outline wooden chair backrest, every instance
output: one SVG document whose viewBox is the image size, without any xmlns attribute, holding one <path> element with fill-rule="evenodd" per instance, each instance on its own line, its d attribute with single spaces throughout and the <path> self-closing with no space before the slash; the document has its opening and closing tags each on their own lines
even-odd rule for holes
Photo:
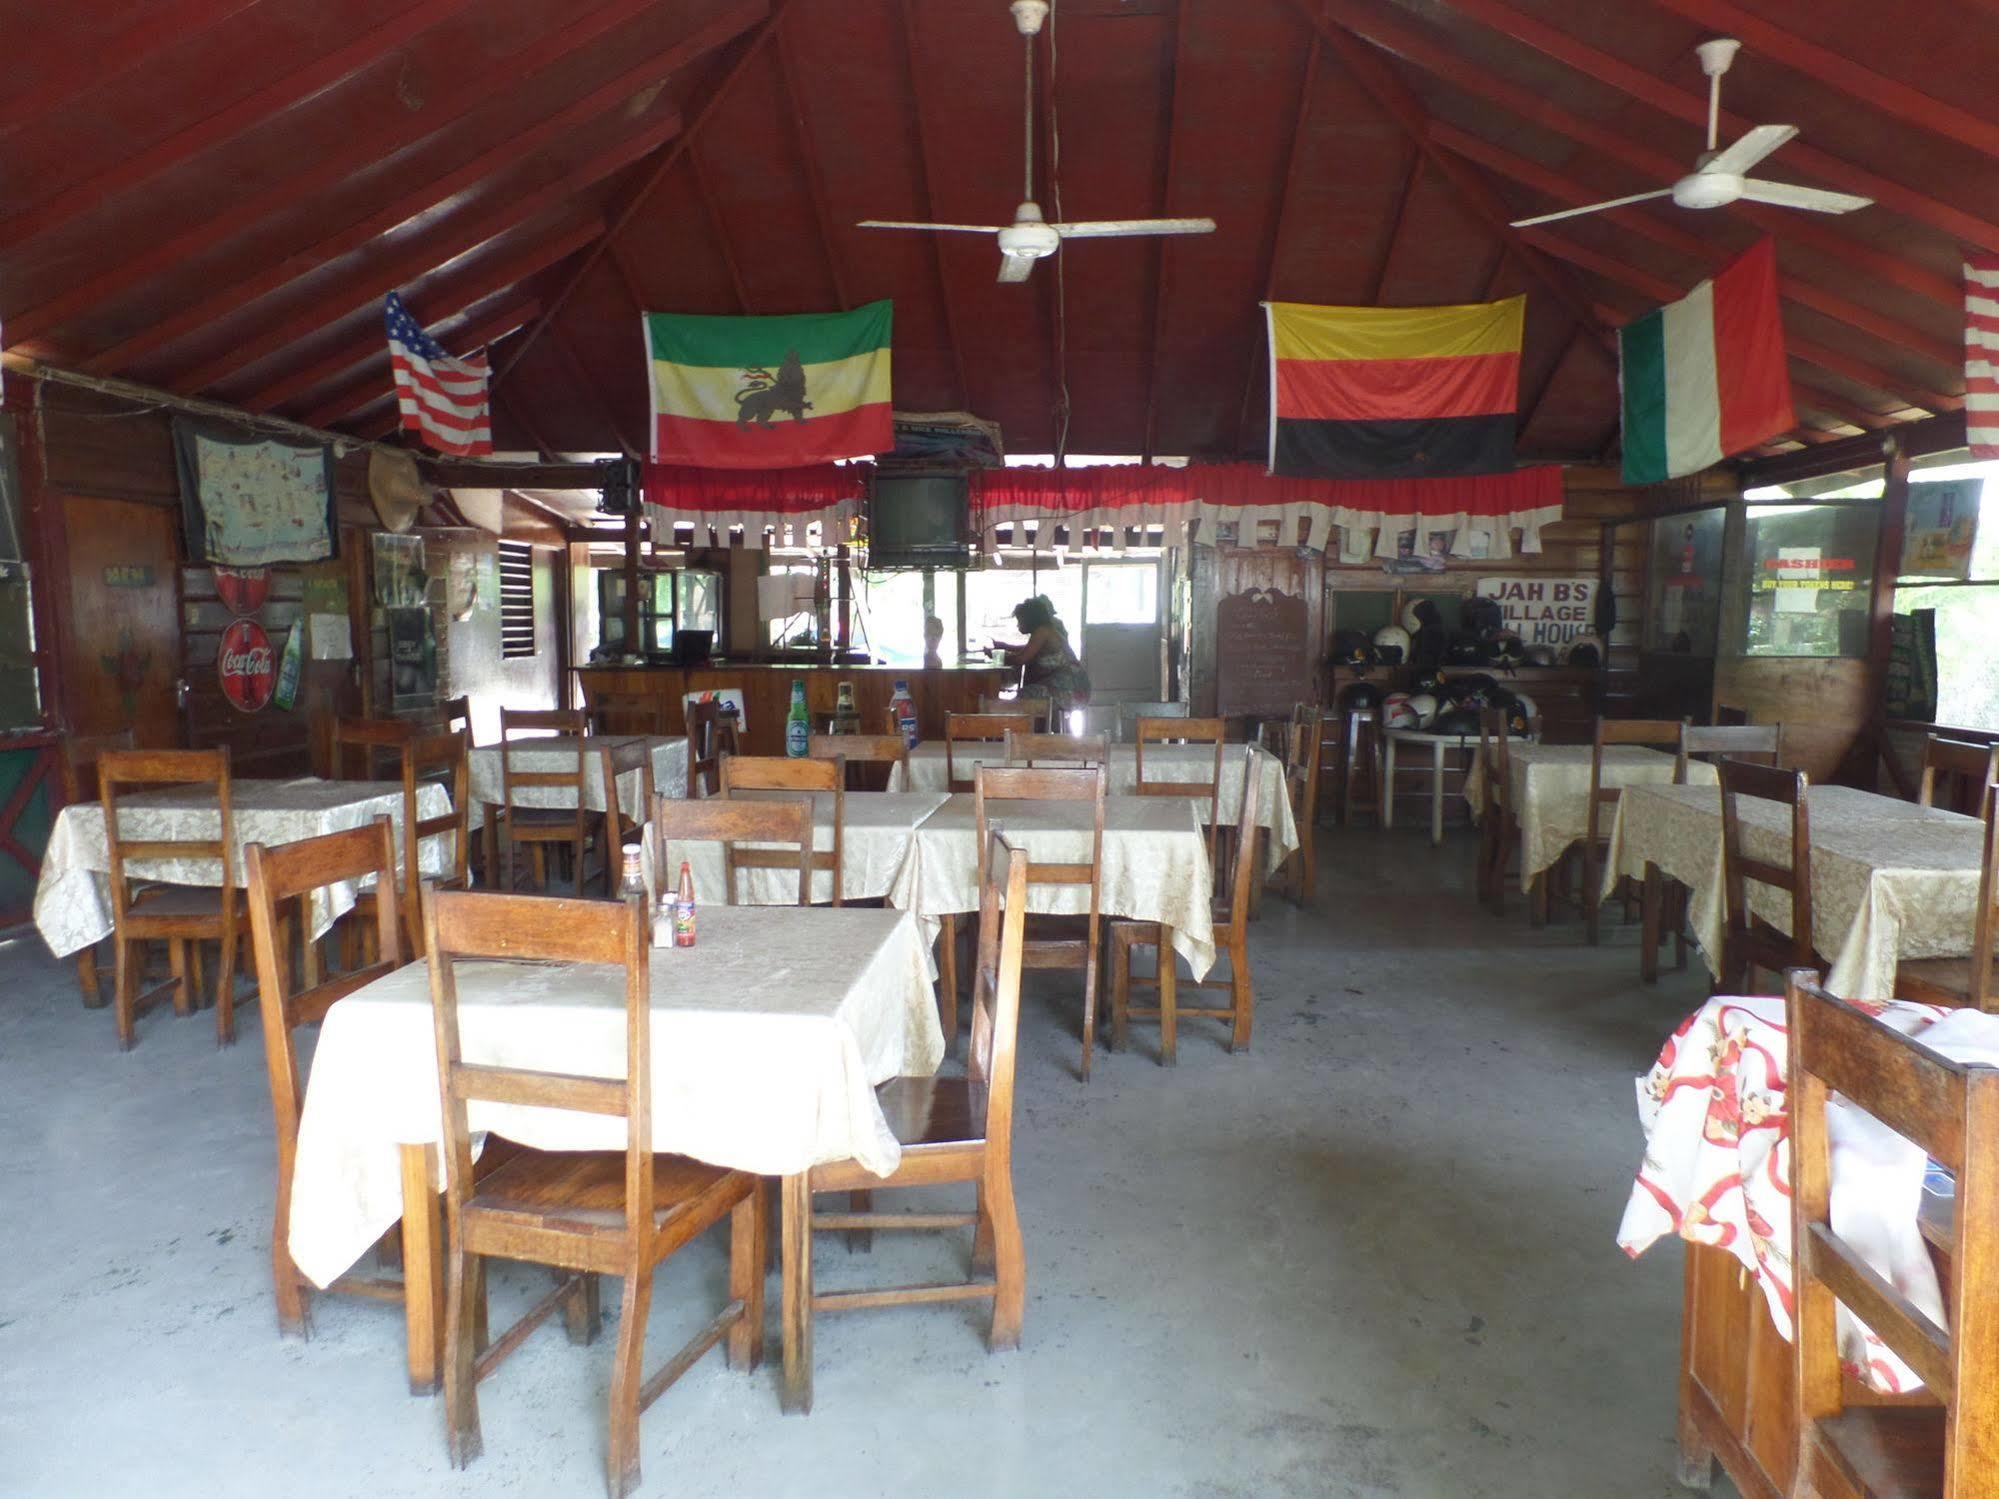
<svg viewBox="0 0 1999 1499">
<path fill-rule="evenodd" d="M 1757 761 L 1774 767 L 1782 765 L 1783 728 L 1781 724 L 1704 726 L 1682 723 L 1680 731 L 1674 777 L 1674 784 L 1687 785 L 1690 762 L 1693 758 L 1724 755 L 1743 760 Z"/>
<path fill-rule="evenodd" d="M 369 825 L 272 847 L 254 843 L 245 847 L 246 886 L 264 1045 L 278 1147 L 280 1198 L 287 1201 L 303 1100 L 295 1031 L 322 1022 L 333 1003 L 405 963 L 396 900 L 378 897 L 374 905 L 379 961 L 365 967 L 330 977 L 310 988 L 293 991 L 288 949 L 281 936 L 286 904 L 328 886 L 373 877 L 378 892 L 394 891 L 395 857 L 391 819 L 379 816 Z"/>
<path fill-rule="evenodd" d="M 972 756 L 962 776 L 959 772 L 956 746 L 967 743 L 1003 745 L 1009 731 L 1035 732 L 1035 719 L 1025 712 L 971 714 L 947 713 L 945 720 L 945 748 L 948 791 L 954 793 L 972 790 L 978 756 Z"/>
<path fill-rule="evenodd" d="M 607 810 L 620 834 L 642 825 L 643 813 L 652 803 L 656 788 L 651 748 L 650 744 L 627 742 L 621 745 L 602 743 L 596 745 Z M 626 819 L 617 789 L 618 774 L 635 769 L 640 773 L 641 786 L 636 819 Z M 595 735 L 592 739 L 603 739 L 605 735 Z"/>
<path fill-rule="evenodd" d="M 597 689 L 591 692 L 588 714 L 595 733 L 606 734 L 662 735 L 666 732 L 665 723 L 666 698 L 654 693 Z"/>
<path fill-rule="evenodd" d="M 411 719 L 341 718 L 335 722 L 332 735 L 332 761 L 336 779 L 372 780 L 393 778 L 394 772 L 386 767 L 399 759 L 402 747 L 419 733 L 421 725 Z"/>
<path fill-rule="evenodd" d="M 1480 760 L 1484 773 L 1486 801 L 1492 812 L 1504 817 L 1510 809 L 1510 766 L 1511 760 L 1509 715 L 1504 708 L 1488 707 L 1480 710 Z"/>
<path fill-rule="evenodd" d="M 1942 1484 L 1921 1490 L 1945 1499 L 1981 1499 L 1992 1494 L 1999 1449 L 1999 1210 L 1999 1069 L 1956 1063 L 1820 987 L 1806 971 L 1787 973 L 1790 1074 L 1787 1103 L 1792 1133 L 1797 1399 L 1808 1452 L 1817 1423 L 1841 1414 L 1843 1382 L 1835 1309 L 1841 1303 L 1914 1369 L 1945 1408 L 1942 1451 L 1936 1454 Z M 1834 1091 L 1956 1174 L 1946 1328 L 1939 1327 L 1876 1273 L 1832 1224 L 1829 1100 Z"/>
<path fill-rule="evenodd" d="M 1722 808 L 1725 915 L 1731 935 L 1748 933 L 1752 926 L 1747 894 L 1747 882 L 1754 881 L 1789 893 L 1791 900 L 1790 938 L 1794 963 L 1810 967 L 1813 953 L 1813 915 L 1807 775 L 1801 770 L 1789 770 L 1723 757 L 1718 763 Z M 1771 801 L 1791 808 L 1791 853 L 1788 868 L 1750 857 L 1744 851 L 1738 799 L 1745 796 Z"/>
<path fill-rule="evenodd" d="M 407 927 L 414 942 L 422 942 L 420 886 L 425 877 L 448 887 L 469 882 L 469 734 L 462 730 L 436 730 L 410 740 L 402 747 L 400 768 L 403 798 L 403 834 L 401 899 Z M 421 852 L 424 842 L 437 838 L 446 839 L 447 867 L 426 876 L 422 871 Z M 419 811 L 422 787 L 433 782 L 443 786 L 449 805 L 445 812 L 426 818 Z M 413 955 L 423 955 L 420 946 Z"/>
<path fill-rule="evenodd" d="M 129 727 L 120 731 L 94 735 L 65 735 L 61 742 L 60 770 L 65 806 L 95 798 L 99 792 L 97 768 L 100 757 L 106 750 L 130 750 L 137 747 L 135 731 Z"/>
<path fill-rule="evenodd" d="M 1145 717 L 1134 720 L 1135 754 L 1135 793 L 1141 795 L 1186 797 L 1207 802 L 1203 816 L 1212 868 L 1216 859 L 1219 845 L 1219 800 L 1222 783 L 1226 735 L 1225 719 L 1179 716 Z M 1148 776 L 1146 768 L 1146 746 L 1167 744 L 1212 745 L 1212 761 L 1206 779 L 1160 779 Z M 1153 758 L 1155 770 L 1160 762 L 1156 753 Z"/>
<path fill-rule="evenodd" d="M 736 716 L 722 712 L 722 704 L 714 698 L 687 701 L 685 720 L 688 760 L 688 795 L 692 797 L 713 796 L 719 793 L 719 766 L 723 756 L 738 753 L 739 745 Z"/>
<path fill-rule="evenodd" d="M 900 784 L 905 791 L 911 789 L 907 743 L 899 732 L 878 734 L 810 735 L 808 742 L 808 756 L 814 760 L 841 761 L 851 770 L 859 765 L 882 765 L 900 768 Z"/>
<path fill-rule="evenodd" d="M 1944 808 L 1972 813 L 1983 807 L 1988 789 L 1999 783 L 1999 744 L 1957 739 L 1932 734 L 1926 737 L 1917 802 L 1922 806 L 1936 806 L 1940 780 L 1945 794 Z"/>
<path fill-rule="evenodd" d="M 1061 765 L 1086 767 L 1107 763 L 1107 742 L 1099 736 L 1009 731 L 1004 742 L 1006 763 L 1010 765 Z"/>
<path fill-rule="evenodd" d="M 504 802 L 510 809 L 516 805 L 514 793 L 517 788 L 566 788 L 574 793 L 579 839 L 586 816 L 584 801 L 587 756 L 593 747 L 586 743 L 587 721 L 581 710 L 517 710 L 501 709 L 501 748 Z M 554 736 L 570 739 L 575 762 L 561 769 L 533 770 L 516 767 L 515 754 L 524 742 L 532 746 L 534 739 Z"/>
<path fill-rule="evenodd" d="M 1980 1009 L 1999 1010 L 1999 994 L 1994 988 L 1995 943 L 1999 943 L 1999 786 L 1986 788 L 1983 812 L 1984 841 L 1978 902 L 1975 921 L 1969 1000 Z"/>
<path fill-rule="evenodd" d="M 221 868 L 222 911 L 226 928 L 233 934 L 236 903 L 230 896 L 239 878 L 229 851 L 234 844 L 229 752 L 225 746 L 206 750 L 106 750 L 98 758 L 100 798 L 103 804 L 114 914 L 121 922 L 132 900 L 126 862 L 150 860 L 218 860 Z M 213 788 L 220 814 L 216 838 L 127 840 L 122 834 L 119 802 L 123 793 L 163 787 L 196 785 Z"/>
<path fill-rule="evenodd" d="M 830 873 L 833 905 L 843 905 L 845 797 L 845 761 L 841 758 L 825 759 L 725 755 L 721 765 L 721 797 L 730 800 L 783 798 L 796 800 L 806 809 L 809 868 Z M 812 795 L 823 792 L 832 795 L 832 849 L 823 852 L 811 847 Z M 765 850 L 732 848 L 726 856 L 732 890 L 736 869 L 789 866 L 786 860 Z"/>
<path fill-rule="evenodd" d="M 616 902 L 477 892 L 452 892 L 424 886 L 423 901 L 442 1111 L 448 1233 L 460 1236 L 463 1211 L 474 1180 L 467 1104 L 476 1101 L 622 1117 L 626 1120 L 625 1233 L 635 1238 L 651 1234 L 655 1220 L 650 1077 L 650 924 L 643 897 L 635 894 Z M 625 1077 L 584 1077 L 513 1066 L 467 1064 L 462 1051 L 456 969 L 460 960 L 602 965 L 623 970 L 627 1029 Z"/>
<path fill-rule="evenodd" d="M 1297 703 L 1288 730 L 1285 759 L 1287 785 L 1291 792 L 1294 805 L 1294 819 L 1307 826 L 1315 819 L 1323 753 L 1326 713 L 1315 704 Z M 1253 756 L 1247 762 L 1253 770 Z"/>
<path fill-rule="evenodd" d="M 437 726 L 448 732 L 462 731 L 466 735 L 468 750 L 473 741 L 472 715 L 469 694 L 462 694 L 455 697 L 442 700 L 438 706 L 436 721 Z"/>
<path fill-rule="evenodd" d="M 1023 693 L 1013 698 L 981 695 L 981 713 L 987 715 L 1026 715 L 1033 720 L 1032 732 L 1047 732 L 1052 730 L 1052 702 L 1047 696 L 1030 693 Z"/>
<path fill-rule="evenodd" d="M 1230 851 L 1232 863 L 1228 875 L 1228 921 L 1239 930 L 1249 919 L 1251 902 L 1256 886 L 1260 867 L 1257 857 L 1257 846 L 1260 834 L 1259 811 L 1262 778 L 1258 773 L 1254 748 L 1246 746 L 1243 752 L 1243 794 L 1233 846 Z M 1224 872 L 1218 869 L 1214 872 L 1219 883 Z M 1210 843 L 1211 856 L 1215 845 L 1211 836 Z"/>
<path fill-rule="evenodd" d="M 973 993 L 971 1034 L 966 1065 L 969 1078 L 986 1086 L 985 1140 L 988 1153 L 995 1153 L 1002 1169 L 1010 1153 L 1019 1008 L 1025 934 L 1029 861 L 1026 854 L 996 833 L 984 847 Z"/>
<path fill-rule="evenodd" d="M 991 818 L 996 804 L 1024 800 L 1093 802 L 1093 825 L 1089 861 L 1081 863 L 1029 863 L 1027 878 L 1029 886 L 1087 886 L 1090 893 L 1089 915 L 1093 934 L 1100 912 L 1102 853 L 1107 775 L 1103 765 L 1087 768 L 1024 768 L 981 765 L 976 772 L 974 789 L 975 847 L 986 849 L 995 830 Z"/>
<path fill-rule="evenodd" d="M 723 846 L 724 904 L 736 905 L 738 867 L 736 844 L 785 845 L 796 849 L 795 855 L 780 863 L 774 858 L 754 867 L 797 868 L 800 906 L 810 904 L 813 832 L 812 808 L 807 800 L 732 800 L 721 797 L 692 800 L 659 795 L 652 802 L 652 819 L 656 840 L 654 867 L 659 891 L 663 894 L 676 887 L 678 862 L 671 857 L 672 842 L 717 842 Z"/>
<path fill-rule="evenodd" d="M 1600 809 L 1618 802 L 1621 787 L 1603 785 L 1602 766 L 1604 748 L 1610 745 L 1635 745 L 1676 750 L 1685 720 L 1644 720 L 1600 718 L 1596 720 L 1591 763 L 1591 780 L 1586 835 L 1592 845 L 1607 836 L 1608 830 L 1601 825 Z"/>
<path fill-rule="evenodd" d="M 1119 738 L 1121 742 L 1133 742 L 1136 722 L 1145 718 L 1185 718 L 1191 715 L 1189 703 L 1157 701 L 1153 702 L 1122 702 L 1116 705 L 1119 718 Z"/>
</svg>

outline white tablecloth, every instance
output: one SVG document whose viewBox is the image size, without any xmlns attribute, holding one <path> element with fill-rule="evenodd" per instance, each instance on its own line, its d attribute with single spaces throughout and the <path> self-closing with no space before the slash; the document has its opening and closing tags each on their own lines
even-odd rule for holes
<svg viewBox="0 0 1999 1499">
<path fill-rule="evenodd" d="M 654 1148 L 764 1175 L 784 1175 L 849 1156 L 884 1176 L 898 1164 L 901 1150 L 880 1109 L 873 1089 L 894 1076 L 933 1074 L 945 1050 L 917 920 L 898 910 L 702 908 L 696 947 L 651 952 Z M 288 1239 L 294 1260 L 315 1283 L 325 1286 L 355 1262 L 402 1212 L 398 1146 L 439 1142 L 441 1119 L 427 966 L 416 962 L 336 1003 L 325 1020 L 312 1064 L 299 1134 Z M 462 1044 L 466 1061 L 592 1076 L 623 1076 L 625 1062 L 624 976 L 616 968 L 469 963 L 459 966 Z M 625 1144 L 623 1118 L 474 1103 L 470 1124 L 545 1150 L 614 1150 Z"/>
<path fill-rule="evenodd" d="M 1521 832 L 1521 889 L 1530 889 L 1533 878 L 1557 862 L 1572 844 L 1586 836 L 1594 746 L 1512 742 L 1509 749 L 1510 777 L 1509 802 Z M 1608 745 L 1603 754 L 1603 785 L 1607 788 L 1672 782 L 1676 756 L 1637 745 Z M 1483 815 L 1485 796 L 1483 760 L 1475 762 L 1463 792 L 1476 813 Z M 1691 785 L 1714 785 L 1718 778 L 1713 764 L 1696 760 L 1688 765 Z"/>
<path fill-rule="evenodd" d="M 366 825 L 383 814 L 393 819 L 399 869 L 402 845 L 402 787 L 396 782 L 334 781 L 308 777 L 288 781 L 240 779 L 231 781 L 235 879 L 243 883 L 241 847 L 254 842 L 274 846 Z M 66 806 L 57 817 L 41 866 L 34 904 L 35 924 L 55 957 L 68 956 L 112 934 L 113 918 L 108 882 L 109 856 L 102 803 L 90 802 Z M 170 787 L 121 797 L 121 832 L 128 841 L 216 839 L 220 829 L 215 796 L 192 788 Z M 133 877 L 172 884 L 214 887 L 222 880 L 218 860 L 127 861 Z M 313 934 L 319 936 L 354 905 L 355 886 L 342 884 L 314 895 Z M 420 853 L 423 874 L 441 874 L 449 857 L 447 837 L 427 838 Z M 419 786 L 419 818 L 445 815 L 451 804 L 441 785 Z"/>
<path fill-rule="evenodd" d="M 1257 745 L 1253 756 L 1259 777 L 1258 824 L 1262 829 L 1266 866 L 1273 871 L 1300 845 L 1286 787 L 1283 761 Z M 1213 748 L 1165 744 L 1146 747 L 1148 781 L 1206 781 L 1213 770 Z M 909 781 L 918 791 L 949 791 L 944 742 L 937 740 L 921 743 L 909 754 Z M 1243 744 L 1225 745 L 1218 813 L 1225 827 L 1239 823 L 1245 774 Z M 1114 744 L 1107 746 L 1107 789 L 1112 796 L 1137 793 L 1137 745 Z M 952 757 L 961 779 L 969 777 L 969 767 L 985 761 L 1004 764 L 1002 745 L 958 745 Z M 890 771 L 889 790 L 905 789 L 899 765 Z M 1203 799 L 1198 804 L 1204 815 L 1208 803 Z"/>
<path fill-rule="evenodd" d="M 1977 819 L 1845 787 L 1819 786 L 1809 789 L 1814 948 L 1832 963 L 1826 987 L 1843 996 L 1884 1000 L 1893 997 L 1895 969 L 1900 960 L 1965 955 L 1972 945 L 1983 852 L 1983 824 Z M 1726 920 L 1722 873 L 1721 801 L 1718 787 L 1638 787 L 1621 798 L 1612 830 L 1606 880 L 1625 873 L 1640 878 L 1648 861 L 1690 889 L 1689 921 L 1712 973 L 1718 970 Z M 1738 800 L 1746 854 L 1782 866 L 1790 864 L 1790 808 L 1745 796 Z M 1752 912 L 1785 933 L 1790 929 L 1789 895 L 1753 881 L 1746 888 Z"/>
<path fill-rule="evenodd" d="M 687 794 L 686 739 L 679 737 L 624 735 L 590 735 L 586 740 L 584 797 L 586 809 L 601 813 L 607 809 L 601 756 L 594 752 L 604 746 L 612 747 L 620 810 L 631 820 L 645 820 L 642 752 L 651 755 L 655 792 L 681 798 Z M 514 740 L 510 746 L 516 772 L 574 772 L 576 739 L 572 736 L 549 736 Z M 504 801 L 502 748 L 495 745 L 474 748 L 468 754 L 468 780 L 472 802 L 498 806 Z M 518 788 L 518 804 L 538 808 L 565 808 L 575 805 L 563 787 L 537 786 Z"/>
<path fill-rule="evenodd" d="M 1203 977 L 1215 960 L 1212 923 L 1213 881 L 1203 828 L 1193 802 L 1171 797 L 1112 796 L 1107 798 L 1099 902 L 1101 915 L 1169 923 L 1175 949 L 1190 963 L 1195 978 Z M 977 857 L 973 794 L 957 793 L 916 828 L 910 851 L 889 893 L 890 904 L 914 911 L 931 923 L 943 915 L 975 912 L 978 907 Z M 1088 803 L 1018 801 L 993 805 L 990 822 L 1037 863 L 1079 862 L 1088 860 L 1092 813 Z M 1030 889 L 1029 910 L 1043 913 L 1088 914 L 1088 890 L 1075 886 L 1037 886 Z"/>
<path fill-rule="evenodd" d="M 943 793 L 849 792 L 844 795 L 844 818 L 842 899 L 850 901 L 887 897 L 908 853 L 915 829 L 949 799 Z M 681 859 L 690 863 L 698 902 L 725 903 L 724 864 L 719 842 L 676 842 L 668 851 L 667 883 L 673 886 Z M 757 868 L 738 871 L 736 898 L 738 904 L 771 905 L 795 904 L 798 880 L 794 871 Z M 813 795 L 815 850 L 832 851 L 834 798 L 830 792 Z M 656 833 L 649 825 L 643 845 L 648 887 L 656 891 Z M 812 900 L 831 901 L 831 871 L 815 871 L 812 877 Z"/>
</svg>

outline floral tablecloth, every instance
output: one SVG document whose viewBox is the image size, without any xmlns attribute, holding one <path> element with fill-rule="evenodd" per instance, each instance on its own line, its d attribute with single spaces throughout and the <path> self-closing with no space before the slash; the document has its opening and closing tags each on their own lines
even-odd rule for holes
<svg viewBox="0 0 1999 1499">
<path fill-rule="evenodd" d="M 943 793 L 849 792 L 844 795 L 844 824 L 842 840 L 842 899 L 851 901 L 887 896 L 906 859 L 917 827 L 949 799 Z M 686 859 L 693 877 L 697 901 L 725 903 L 723 845 L 710 840 L 673 843 L 668 851 L 667 884 L 676 883 L 679 861 Z M 758 868 L 738 870 L 736 900 L 738 904 L 785 905 L 797 903 L 796 871 Z M 815 850 L 832 851 L 835 796 L 819 792 L 813 796 Z M 649 825 L 643 844 L 648 890 L 656 890 L 654 864 L 657 836 Z M 812 875 L 812 900 L 830 902 L 832 872 L 821 870 Z"/>
<path fill-rule="evenodd" d="M 588 810 L 601 813 L 607 809 L 602 760 L 595 750 L 611 748 L 619 807 L 626 817 L 640 822 L 650 815 L 644 804 L 643 755 L 651 758 L 655 793 L 678 797 L 687 795 L 686 739 L 682 737 L 626 735 L 590 735 L 584 740 L 584 803 Z M 516 772 L 573 772 L 576 767 L 576 737 L 554 735 L 513 741 L 509 746 Z M 468 755 L 469 798 L 477 804 L 498 806 L 504 802 L 503 749 L 497 745 L 473 748 Z M 522 806 L 541 808 L 573 807 L 574 799 L 563 787 L 535 786 L 518 788 L 515 800 Z"/>
<path fill-rule="evenodd" d="M 1637 1082 L 1638 1113 L 1646 1135 L 1645 1152 L 1616 1240 L 1634 1259 L 1667 1233 L 1725 1250 L 1758 1280 L 1778 1332 L 1793 1337 L 1792 1168 L 1787 1102 L 1788 1025 L 1782 996 L 1712 998 L 1673 1032 L 1651 1070 Z M 1941 1290 L 1917 1223 L 1926 1163 L 1924 1152 L 1835 1095 L 1827 1119 L 1833 1147 L 1831 1216 L 1835 1228 L 1881 1274 L 1940 1326 L 1947 1325 Z M 1898 1001 L 1861 1007 L 1953 1060 L 1999 1065 L 1999 1015 Z M 1843 1357 L 1874 1389 L 1896 1393 L 1920 1386 L 1914 1372 L 1842 1308 L 1840 1332 Z"/>
<path fill-rule="evenodd" d="M 231 781 L 235 880 L 243 882 L 241 849 L 250 842 L 274 846 L 361 826 L 384 814 L 393 820 L 398 859 L 401 853 L 402 786 L 394 782 L 336 781 L 309 777 L 286 781 L 241 779 Z M 58 816 L 42 861 L 34 903 L 35 924 L 55 957 L 67 956 L 111 935 L 114 926 L 108 879 L 109 855 L 102 803 L 90 802 L 66 806 Z M 213 792 L 172 787 L 120 797 L 122 835 L 129 840 L 214 840 L 219 834 L 219 814 Z M 214 887 L 222 881 L 219 860 L 128 861 L 128 869 L 135 878 L 173 884 Z M 321 935 L 354 904 L 355 886 L 340 884 L 315 892 L 312 902 L 313 936 Z M 442 873 L 450 856 L 448 837 L 427 838 L 419 854 L 423 874 Z M 418 814 L 423 821 L 446 813 L 451 805 L 442 785 L 419 786 Z"/>
<path fill-rule="evenodd" d="M 1593 749 L 1592 745 L 1549 745 L 1514 741 L 1509 748 L 1510 775 L 1509 802 L 1520 828 L 1522 852 L 1520 878 L 1523 891 L 1587 832 Z M 1606 788 L 1671 783 L 1674 773 L 1676 756 L 1638 745 L 1608 745 L 1603 753 L 1603 783 Z M 1486 772 L 1481 758 L 1467 778 L 1464 793 L 1475 814 L 1484 815 Z M 1709 762 L 1691 761 L 1688 769 L 1693 784 L 1715 785 L 1718 774 Z"/>
<path fill-rule="evenodd" d="M 1892 998 L 1897 963 L 1904 960 L 1964 955 L 1971 949 L 1983 854 L 1983 825 L 1978 819 L 1845 787 L 1819 785 L 1808 790 L 1815 950 L 1831 964 L 1826 987 L 1846 997 Z M 1642 878 L 1647 861 L 1690 890 L 1689 922 L 1712 973 L 1718 971 L 1725 924 L 1721 806 L 1718 787 L 1638 787 L 1620 798 L 1611 830 L 1605 889 L 1620 875 Z M 1790 863 L 1790 809 L 1782 804 L 1746 797 L 1737 799 L 1746 854 L 1784 866 Z M 1752 882 L 1745 887 L 1752 913 L 1787 933 L 1791 925 L 1788 893 Z"/>
</svg>

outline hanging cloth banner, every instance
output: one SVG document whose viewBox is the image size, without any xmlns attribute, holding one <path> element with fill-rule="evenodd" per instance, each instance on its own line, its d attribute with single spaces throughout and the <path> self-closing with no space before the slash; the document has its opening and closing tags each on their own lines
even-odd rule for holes
<svg viewBox="0 0 1999 1499">
<path fill-rule="evenodd" d="M 871 466 L 825 463 L 785 469 L 707 469 L 648 463 L 642 470 L 642 493 L 656 523 L 668 529 L 681 524 L 694 526 L 697 545 L 728 545 L 730 528 L 742 527 L 745 546 L 761 547 L 765 531 L 777 530 L 781 544 L 804 545 L 807 525 L 822 524 L 825 545 L 847 539 L 851 522 L 858 517 Z M 796 541 L 784 542 L 787 530 L 795 535 Z"/>
<path fill-rule="evenodd" d="M 1331 481 L 1270 476 L 1254 463 L 1182 466 L 1110 465 L 1059 469 L 1016 467 L 976 474 L 972 478 L 974 522 L 981 533 L 1023 521 L 1052 522 L 1070 528 L 1074 545 L 1084 544 L 1077 532 L 1145 526 L 1182 527 L 1197 520 L 1207 528 L 1234 525 L 1239 545 L 1253 545 L 1264 522 L 1276 522 L 1278 543 L 1324 550 L 1337 526 L 1350 538 L 1347 552 L 1359 552 L 1350 539 L 1377 530 L 1392 553 L 1396 532 L 1450 533 L 1449 555 L 1498 559 L 1513 555 L 1511 532 L 1520 532 L 1520 552 L 1541 552 L 1540 528 L 1563 517 L 1563 487 L 1560 467 L 1547 465 L 1494 474 L 1441 479 Z"/>
</svg>

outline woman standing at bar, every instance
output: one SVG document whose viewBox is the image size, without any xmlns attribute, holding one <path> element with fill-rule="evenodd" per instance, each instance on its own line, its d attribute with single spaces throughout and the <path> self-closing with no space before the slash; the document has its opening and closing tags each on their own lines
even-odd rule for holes
<svg viewBox="0 0 1999 1499">
<path fill-rule="evenodd" d="M 1050 700 L 1052 713 L 1059 719 L 1088 704 L 1091 692 L 1090 681 L 1070 644 L 1066 628 L 1058 618 L 1050 598 L 1039 594 L 1016 605 L 1012 615 L 1027 639 L 1018 645 L 993 642 L 1007 664 L 1022 668 L 1021 688 L 1024 696 L 1047 696 Z"/>
</svg>

